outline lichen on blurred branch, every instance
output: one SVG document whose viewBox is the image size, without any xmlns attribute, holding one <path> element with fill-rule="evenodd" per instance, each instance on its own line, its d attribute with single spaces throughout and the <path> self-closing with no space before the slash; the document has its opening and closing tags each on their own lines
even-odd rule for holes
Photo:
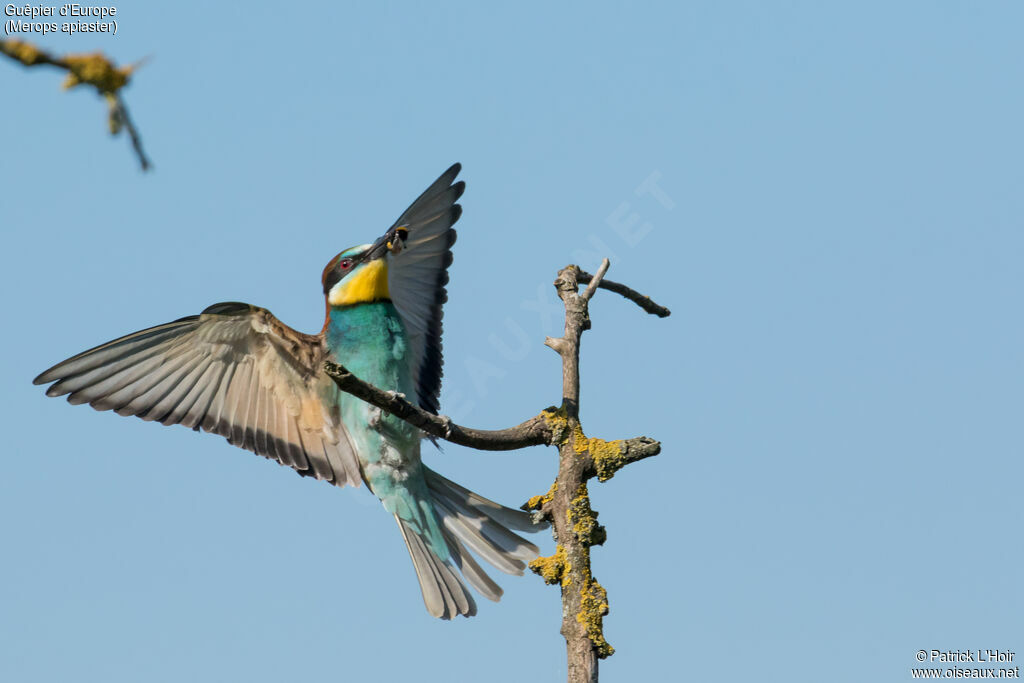
<svg viewBox="0 0 1024 683">
<path fill-rule="evenodd" d="M 120 95 L 120 91 L 129 81 L 132 74 L 139 64 L 118 67 L 107 57 L 101 53 L 54 56 L 29 43 L 15 39 L 0 39 L 0 53 L 26 66 L 51 65 L 67 72 L 63 87 L 68 89 L 81 85 L 93 86 L 108 104 L 108 126 L 112 135 L 116 135 L 123 130 L 127 131 L 133 148 L 143 171 L 148 170 L 152 166 L 144 152 L 139 134 L 129 115 L 126 105 Z"/>
</svg>

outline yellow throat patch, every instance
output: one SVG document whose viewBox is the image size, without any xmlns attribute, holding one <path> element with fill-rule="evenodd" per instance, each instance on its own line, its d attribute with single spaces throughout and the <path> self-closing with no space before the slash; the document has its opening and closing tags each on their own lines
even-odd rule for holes
<svg viewBox="0 0 1024 683">
<path fill-rule="evenodd" d="M 331 306 L 345 306 L 376 301 L 390 300 L 390 296 L 388 284 L 388 271 L 385 258 L 381 258 L 362 265 L 354 272 L 340 281 L 331 290 L 328 297 L 328 301 Z"/>
</svg>

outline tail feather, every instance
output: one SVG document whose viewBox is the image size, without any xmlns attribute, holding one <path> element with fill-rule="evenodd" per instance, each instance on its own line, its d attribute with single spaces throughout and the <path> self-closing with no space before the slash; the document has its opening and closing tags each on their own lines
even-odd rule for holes
<svg viewBox="0 0 1024 683">
<path fill-rule="evenodd" d="M 397 521 L 413 562 L 418 577 L 426 608 L 431 615 L 443 619 L 449 619 L 456 615 L 472 616 L 476 614 L 476 603 L 449 561 L 440 560 L 429 548 L 422 537 L 396 515 Z"/>
<path fill-rule="evenodd" d="M 479 556 L 493 566 L 507 574 L 521 575 L 525 567 L 525 563 L 521 560 L 507 557 L 502 548 L 495 547 L 486 537 L 481 534 L 479 528 L 473 528 L 474 519 L 466 519 L 457 512 L 448 506 L 447 502 L 435 499 L 435 505 L 444 526 L 447 531 L 462 541 Z"/>
<path fill-rule="evenodd" d="M 537 531 L 548 526 L 543 523 L 535 524 L 528 513 L 507 508 L 478 495 L 424 467 L 426 482 L 450 557 L 442 561 L 417 530 L 418 526 L 396 517 L 414 565 L 428 612 L 435 617 L 449 619 L 457 615 L 470 616 L 476 614 L 476 603 L 462 579 L 487 599 L 498 601 L 504 592 L 480 566 L 469 550 L 498 569 L 509 574 L 522 575 L 527 562 L 538 555 L 538 548 L 511 530 Z"/>
<path fill-rule="evenodd" d="M 547 527 L 546 523 L 539 524 L 535 523 L 530 513 L 506 507 L 485 498 L 448 479 L 424 466 L 425 479 L 428 487 L 436 496 L 461 502 L 465 506 L 475 509 L 486 514 L 499 524 L 509 529 L 530 532 L 534 532 Z"/>
<path fill-rule="evenodd" d="M 449 546 L 452 558 L 464 577 L 475 590 L 488 599 L 495 602 L 499 601 L 503 593 L 502 589 L 480 566 L 473 557 L 459 541 L 447 530 L 443 533 Z"/>
</svg>

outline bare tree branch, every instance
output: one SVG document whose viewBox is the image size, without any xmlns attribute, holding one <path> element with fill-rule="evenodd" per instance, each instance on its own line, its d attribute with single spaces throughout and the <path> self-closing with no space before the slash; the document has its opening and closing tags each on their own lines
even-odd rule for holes
<svg viewBox="0 0 1024 683">
<path fill-rule="evenodd" d="M 482 450 L 502 451 L 519 449 L 531 446 L 550 444 L 552 436 L 544 414 L 555 412 L 552 408 L 514 427 L 501 430 L 482 430 L 464 427 L 455 424 L 446 416 L 438 416 L 410 403 L 400 394 L 380 389 L 358 378 L 343 366 L 329 361 L 324 366 L 325 373 L 331 377 L 339 388 L 417 427 L 428 434 L 460 445 Z"/>
<path fill-rule="evenodd" d="M 597 523 L 597 514 L 591 507 L 586 481 L 596 473 L 595 454 L 621 457 L 621 448 L 615 444 L 586 438 L 579 422 L 579 346 L 582 332 L 590 327 L 587 294 L 594 293 L 610 263 L 605 258 L 598 273 L 591 281 L 596 286 L 578 295 L 580 268 L 570 265 L 560 271 L 554 284 L 566 310 L 564 335 L 554 343 L 546 342 L 562 357 L 563 397 L 561 416 L 564 424 L 558 446 L 560 455 L 558 474 L 549 494 L 538 501 L 531 499 L 532 507 L 551 523 L 557 544 L 555 556 L 535 559 L 529 566 L 548 583 L 558 583 L 561 588 L 563 615 L 561 632 L 567 644 L 568 678 L 570 683 L 595 683 L 598 679 L 598 659 L 610 656 L 615 651 L 603 636 L 603 618 L 609 611 L 607 593 L 594 577 L 591 568 L 590 547 L 604 543 L 607 537 L 605 529 Z"/>
<path fill-rule="evenodd" d="M 60 68 L 68 73 L 63 85 L 66 90 L 82 84 L 91 85 L 108 102 L 108 126 L 112 135 L 117 135 L 122 129 L 127 130 L 133 148 L 143 171 L 148 170 L 151 164 L 142 147 L 141 138 L 120 95 L 120 91 L 129 81 L 138 64 L 118 67 L 108 58 L 101 53 L 54 56 L 27 42 L 14 39 L 0 39 L 0 53 L 28 67 L 46 65 Z"/>
<path fill-rule="evenodd" d="M 600 282 L 599 287 L 618 294 L 640 306 L 646 312 L 664 318 L 670 315 L 670 310 L 654 302 L 647 296 L 639 293 L 627 286 L 619 283 L 603 279 Z M 575 266 L 570 266 L 577 269 L 577 281 L 581 284 L 588 284 L 595 277 Z"/>
<path fill-rule="evenodd" d="M 529 567 L 549 584 L 560 584 L 563 609 L 562 633 L 567 643 L 568 675 L 569 683 L 597 683 L 599 659 L 610 656 L 615 651 L 603 636 L 603 619 L 609 608 L 607 593 L 592 574 L 590 548 L 604 543 L 608 536 L 591 505 L 586 481 L 595 478 L 604 483 L 625 465 L 659 454 L 661 443 L 647 437 L 610 441 L 585 436 L 579 421 L 579 347 L 582 331 L 591 328 L 587 304 L 598 288 L 614 291 L 639 304 L 645 311 L 664 317 L 670 312 L 627 287 L 604 279 L 610 263 L 606 259 L 593 277 L 572 264 L 561 270 L 554 284 L 566 309 L 565 332 L 561 338 L 547 338 L 544 343 L 562 356 L 563 396 L 561 408 L 547 408 L 533 418 L 509 429 L 491 431 L 460 427 L 447 417 L 434 415 L 406 401 L 403 396 L 365 383 L 339 364 L 325 363 L 325 370 L 339 388 L 406 421 L 433 436 L 481 450 L 509 450 L 544 444 L 557 446 L 560 454 L 557 478 L 547 494 L 534 496 L 523 506 L 551 523 L 557 545 L 555 555 L 535 559 Z M 589 282 L 587 289 L 580 295 L 578 286 Z"/>
<path fill-rule="evenodd" d="M 590 282 L 582 296 L 585 301 L 589 301 L 593 296 L 597 289 L 602 283 L 605 275 L 610 265 L 609 259 L 604 258 L 596 274 L 590 278 Z M 583 283 L 579 276 L 584 274 L 582 270 L 577 273 L 577 281 Z"/>
<path fill-rule="evenodd" d="M 327 361 L 324 365 L 324 370 L 340 389 L 402 419 L 432 436 L 460 445 L 480 450 L 495 451 L 515 450 L 540 445 L 556 445 L 562 436 L 555 431 L 561 423 L 558 408 L 548 407 L 538 415 L 513 427 L 499 430 L 482 430 L 458 425 L 447 416 L 433 414 L 409 402 L 402 394 L 383 390 L 357 377 L 343 365 Z M 605 453 L 600 460 L 595 460 L 595 473 L 601 481 L 607 480 L 620 468 L 630 463 L 659 453 L 660 443 L 645 436 L 610 443 L 620 450 L 613 453 Z"/>
</svg>

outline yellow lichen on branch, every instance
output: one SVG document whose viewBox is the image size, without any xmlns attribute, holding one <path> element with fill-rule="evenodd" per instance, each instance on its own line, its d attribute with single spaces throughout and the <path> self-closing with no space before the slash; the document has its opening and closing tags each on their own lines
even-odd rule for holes
<svg viewBox="0 0 1024 683">
<path fill-rule="evenodd" d="M 106 57 L 101 53 L 97 53 L 77 55 L 67 55 L 63 57 L 69 72 L 62 86 L 66 90 L 81 84 L 93 85 L 100 93 L 113 93 L 126 85 L 134 69 L 132 66 L 117 67 Z"/>
<path fill-rule="evenodd" d="M 557 480 L 552 485 L 547 494 L 532 496 L 521 508 L 528 511 L 537 511 L 541 509 L 544 504 L 549 503 L 553 500 L 554 496 L 558 488 Z"/>
<path fill-rule="evenodd" d="M 569 565 L 564 547 L 559 544 L 554 555 L 546 557 L 539 557 L 531 561 L 528 566 L 530 570 L 542 577 L 546 584 L 553 584 L 561 583 L 563 586 L 567 585 L 569 578 L 568 573 Z"/>
<path fill-rule="evenodd" d="M 80 84 L 92 85 L 101 93 L 115 93 L 127 84 L 134 69 L 133 65 L 118 67 L 108 58 L 100 52 L 85 54 L 72 54 L 61 56 L 53 56 L 27 42 L 15 39 L 2 39 L 0 43 L 0 53 L 4 54 L 26 66 L 35 66 L 41 64 L 47 64 L 67 70 L 68 74 L 63 86 L 66 90 Z"/>
<path fill-rule="evenodd" d="M 615 652 L 603 635 L 603 618 L 609 611 L 607 593 L 592 575 L 590 556 L 590 547 L 604 543 L 607 537 L 606 529 L 597 521 L 598 513 L 592 509 L 585 477 L 579 484 L 564 511 L 567 526 L 575 538 L 573 555 L 579 562 L 575 568 L 571 565 L 569 551 L 559 542 L 555 555 L 534 559 L 528 567 L 550 584 L 560 584 L 563 590 L 579 591 L 579 608 L 574 620 L 583 627 L 597 657 L 604 660 Z M 583 460 L 585 469 L 605 481 L 626 463 L 622 458 L 625 449 L 622 441 L 607 441 L 586 436 L 578 420 L 570 417 L 566 408 L 545 410 L 542 414 L 552 434 L 553 445 L 564 446 L 568 452 Z M 523 507 L 528 510 L 538 511 L 550 505 L 558 491 L 557 480 L 547 494 L 532 497 Z"/>
<path fill-rule="evenodd" d="M 544 410 L 541 414 L 544 419 L 546 424 L 552 435 L 551 445 L 555 446 L 559 446 L 567 440 L 570 434 L 569 421 L 567 412 L 564 407 L 556 408 L 551 407 Z"/>
<path fill-rule="evenodd" d="M 607 538 L 606 530 L 597 521 L 598 513 L 591 508 L 587 486 L 584 481 L 579 487 L 566 512 L 567 521 L 579 541 L 586 546 L 602 545 Z"/>
<path fill-rule="evenodd" d="M 150 163 L 143 151 L 140 138 L 130 118 L 120 94 L 121 89 L 127 85 L 137 65 L 118 66 L 102 53 L 74 54 L 54 56 L 27 42 L 15 39 L 0 39 L 0 53 L 28 67 L 44 64 L 60 68 L 67 72 L 62 88 L 68 89 L 81 85 L 90 85 L 104 98 L 108 106 L 108 127 L 113 136 L 126 129 L 143 170 L 150 168 Z"/>
<path fill-rule="evenodd" d="M 583 574 L 580 592 L 580 609 L 575 619 L 585 627 L 588 637 L 593 644 L 598 657 L 603 659 L 614 653 L 614 649 L 606 640 L 603 633 L 603 617 L 609 612 L 609 607 L 606 590 L 593 578 L 590 560 L 590 547 L 603 544 L 607 537 L 604 527 L 597 522 L 598 513 L 592 509 L 587 486 L 584 481 L 579 487 L 566 512 L 567 521 L 575 536 L 579 540 L 584 561 L 581 567 Z"/>
<path fill-rule="evenodd" d="M 629 462 L 625 457 L 626 453 L 624 442 L 620 440 L 608 441 L 596 438 L 590 438 L 588 446 L 588 450 L 593 460 L 599 482 L 604 482 L 611 478 L 615 473 Z"/>
<path fill-rule="evenodd" d="M 14 39 L 0 40 L 0 53 L 3 53 L 27 66 L 33 66 L 39 63 L 43 63 L 44 53 L 33 45 L 26 42 Z"/>
<path fill-rule="evenodd" d="M 606 590 L 593 578 L 585 579 L 581 594 L 581 608 L 575 619 L 585 627 L 587 634 L 594 646 L 598 657 L 602 659 L 609 657 L 615 652 L 614 648 L 608 643 L 603 634 L 603 617 L 608 613 L 609 607 Z"/>
<path fill-rule="evenodd" d="M 608 441 L 598 438 L 590 438 L 585 435 L 579 422 L 569 419 L 563 407 L 557 410 L 545 410 L 542 414 L 553 435 L 553 445 L 560 445 L 571 439 L 573 449 L 579 456 L 591 459 L 597 478 L 602 482 L 609 480 L 616 472 L 630 462 L 626 457 L 626 446 L 623 440 Z"/>
</svg>

